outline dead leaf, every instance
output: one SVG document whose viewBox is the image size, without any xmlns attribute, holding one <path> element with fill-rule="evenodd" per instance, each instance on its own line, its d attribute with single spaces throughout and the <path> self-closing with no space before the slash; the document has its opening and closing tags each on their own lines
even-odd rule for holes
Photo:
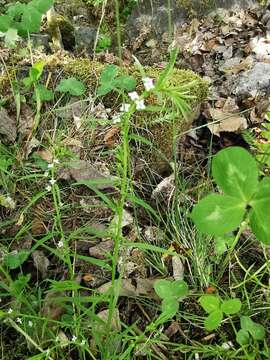
<svg viewBox="0 0 270 360">
<path fill-rule="evenodd" d="M 210 123 L 209 122 L 208 127 L 212 134 L 213 134 L 219 137 L 221 132 L 238 132 L 247 128 L 248 126 L 246 118 L 240 114 L 227 113 L 220 109 L 211 109 L 210 111 L 212 118 L 213 121 L 221 120 L 220 121 L 219 123 Z"/>
<path fill-rule="evenodd" d="M 2 107 L 0 109 L 0 134 L 5 136 L 8 142 L 15 142 L 17 134 L 17 131 L 16 122 L 15 118 L 9 116 L 7 110 Z"/>
<path fill-rule="evenodd" d="M 114 248 L 114 241 L 112 240 L 104 240 L 106 241 L 102 241 L 98 244 L 89 248 L 89 255 L 95 258 L 100 259 L 106 259 L 108 256 L 108 254 L 112 253 L 112 252 Z"/>
<path fill-rule="evenodd" d="M 153 278 L 142 279 L 136 278 L 138 279 L 122 279 L 121 284 L 121 286 L 119 296 L 128 297 L 134 297 L 143 296 L 157 300 L 160 298 L 157 295 L 154 290 L 154 285 L 158 278 L 153 279 Z M 97 289 L 97 291 L 101 294 L 103 294 L 111 290 L 112 283 L 111 281 L 104 284 Z"/>
<path fill-rule="evenodd" d="M 36 153 L 40 158 L 49 163 L 51 163 L 53 160 L 53 155 L 51 151 L 49 150 L 39 150 L 41 151 L 37 151 Z"/>
<path fill-rule="evenodd" d="M 68 168 L 60 170 L 59 175 L 60 178 L 63 178 L 63 172 L 67 180 L 68 176 L 79 182 L 91 185 L 91 181 L 93 181 L 92 186 L 100 190 L 111 189 L 113 188 L 113 182 L 114 184 L 113 178 L 103 174 L 99 172 L 99 171 L 95 166 L 88 162 L 83 160 L 76 160 L 78 161 L 73 161 L 68 164 Z"/>
<path fill-rule="evenodd" d="M 184 266 L 182 261 L 180 257 L 176 255 L 173 255 L 172 258 L 172 260 L 173 276 L 175 280 L 183 280 L 184 278 Z"/>
<path fill-rule="evenodd" d="M 44 280 L 47 276 L 48 267 L 50 266 L 50 262 L 43 252 L 44 251 L 36 250 L 32 253 L 32 255 L 33 261 L 36 268 L 42 275 L 42 277 Z"/>
<path fill-rule="evenodd" d="M 31 231 L 33 235 L 39 235 L 44 234 L 45 230 L 46 232 L 46 227 L 45 225 L 40 219 L 36 218 L 34 219 L 33 220 L 31 226 Z"/>
<path fill-rule="evenodd" d="M 121 222 L 121 228 L 123 228 L 127 226 L 132 224 L 134 220 L 132 214 L 131 216 L 130 212 L 125 209 L 123 209 L 122 217 Z M 118 218 L 119 218 L 118 214 L 115 214 L 115 215 L 111 222 L 110 227 L 114 228 L 112 227 L 118 226 Z"/>
<path fill-rule="evenodd" d="M 104 138 L 104 142 L 107 147 L 111 148 L 116 144 L 118 137 L 118 136 L 120 132 L 120 128 L 118 127 L 113 127 L 105 134 Z"/>
</svg>

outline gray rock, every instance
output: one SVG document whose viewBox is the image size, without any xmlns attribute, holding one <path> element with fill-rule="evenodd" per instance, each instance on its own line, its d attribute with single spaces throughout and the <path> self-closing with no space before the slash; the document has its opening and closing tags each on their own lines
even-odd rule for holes
<svg viewBox="0 0 270 360">
<path fill-rule="evenodd" d="M 0 135 L 4 135 L 4 141 L 5 139 L 9 142 L 13 142 L 16 140 L 17 132 L 16 120 L 8 115 L 8 113 L 5 108 L 0 107 Z"/>
<path fill-rule="evenodd" d="M 253 95 L 257 92 L 265 92 L 270 95 L 270 64 L 261 62 L 255 64 L 255 66 L 250 70 L 246 71 L 241 74 L 239 74 L 236 78 L 235 84 L 233 88 L 232 93 L 240 97 L 242 96 Z"/>
<path fill-rule="evenodd" d="M 132 12 L 127 21 L 126 28 L 126 32 L 127 36 L 131 41 L 135 39 L 143 32 L 147 32 L 152 35 L 156 37 L 160 37 L 164 33 L 168 31 L 168 13 L 167 0 L 140 0 L 137 5 Z M 187 12 L 177 5 L 175 0 L 171 0 L 171 10 L 172 22 L 174 26 L 183 24 L 187 18 Z"/>
<path fill-rule="evenodd" d="M 132 42 L 138 38 L 143 33 L 147 33 L 148 40 L 151 36 L 155 38 L 160 42 L 162 35 L 166 32 L 168 32 L 169 25 L 168 14 L 168 0 L 139 0 L 137 5 L 133 10 L 127 21 L 126 28 L 126 35 L 129 41 Z M 200 1 L 191 0 L 188 6 L 181 5 L 182 1 L 180 0 L 171 0 L 171 19 L 173 28 L 176 28 L 180 26 L 188 20 L 190 14 L 188 14 L 189 10 L 193 9 L 198 16 L 202 16 L 207 14 L 210 12 L 220 8 L 230 9 L 236 6 L 241 9 L 244 9 L 252 6 L 256 4 L 256 0 L 208 0 L 207 5 L 206 5 Z"/>
<path fill-rule="evenodd" d="M 75 45 L 76 49 L 80 50 L 84 49 L 86 50 L 88 54 L 92 54 L 96 36 L 97 32 L 97 29 L 93 27 L 85 26 L 77 26 L 79 27 L 75 27 Z"/>
</svg>

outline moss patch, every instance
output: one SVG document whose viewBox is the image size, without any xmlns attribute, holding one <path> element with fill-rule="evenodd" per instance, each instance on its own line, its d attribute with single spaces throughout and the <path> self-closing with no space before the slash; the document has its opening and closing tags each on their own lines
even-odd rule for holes
<svg viewBox="0 0 270 360">
<path fill-rule="evenodd" d="M 208 86 L 206 82 L 193 72 L 188 70 L 174 69 L 167 80 L 168 84 L 173 88 L 188 84 L 193 81 L 196 81 L 190 92 L 191 97 L 187 101 L 190 107 L 191 111 L 185 118 L 178 112 L 175 119 L 167 121 L 161 119 L 160 111 L 156 112 L 137 112 L 132 120 L 134 125 L 133 128 L 134 132 L 148 138 L 152 143 L 154 147 L 150 152 L 148 147 L 144 146 L 140 146 L 144 159 L 156 169 L 160 169 L 173 159 L 173 136 L 179 136 L 190 128 L 193 121 L 198 115 L 201 102 L 206 98 Z M 67 75 L 71 75 L 76 77 L 87 84 L 90 90 L 94 91 L 98 85 L 100 74 L 104 67 L 101 63 L 91 61 L 87 59 L 78 59 L 69 61 L 63 65 Z M 126 73 L 135 77 L 137 81 L 137 92 L 141 93 L 143 86 L 141 79 L 141 75 L 137 68 L 132 66 L 125 68 Z M 166 107 L 173 107 L 169 99 L 161 99 L 154 95 L 145 100 L 147 105 L 162 105 L 166 100 Z M 161 73 L 161 69 L 150 67 L 143 68 L 147 76 L 156 80 Z M 117 97 L 110 94 L 102 100 L 107 106 L 112 108 L 112 103 L 118 107 L 120 101 Z"/>
</svg>

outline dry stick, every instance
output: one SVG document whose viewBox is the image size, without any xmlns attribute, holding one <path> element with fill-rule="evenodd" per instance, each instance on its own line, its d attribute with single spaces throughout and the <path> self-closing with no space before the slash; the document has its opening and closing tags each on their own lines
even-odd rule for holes
<svg viewBox="0 0 270 360">
<path fill-rule="evenodd" d="M 106 6 L 107 4 L 107 0 L 103 1 L 102 5 L 101 16 L 97 30 L 97 33 L 95 39 L 93 51 L 94 55 L 93 58 L 95 61 L 96 53 L 96 49 L 101 26 L 105 15 Z"/>
</svg>

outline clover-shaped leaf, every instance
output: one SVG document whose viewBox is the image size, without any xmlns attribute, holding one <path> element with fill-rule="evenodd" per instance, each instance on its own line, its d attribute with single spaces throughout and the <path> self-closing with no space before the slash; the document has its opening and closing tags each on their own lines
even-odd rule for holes
<svg viewBox="0 0 270 360">
<path fill-rule="evenodd" d="M 236 337 L 236 339 L 237 343 L 241 345 L 245 345 L 249 343 L 249 333 L 245 330 L 241 329 L 237 332 Z"/>
<path fill-rule="evenodd" d="M 204 325 L 206 329 L 206 330 L 211 331 L 215 329 L 219 326 L 223 319 L 223 312 L 219 309 L 210 313 L 204 321 Z"/>
<path fill-rule="evenodd" d="M 4 257 L 4 264 L 10 269 L 15 269 L 22 265 L 27 259 L 30 253 L 28 250 L 22 250 L 18 252 L 12 252 L 8 254 Z"/>
<path fill-rule="evenodd" d="M 66 79 L 62 79 L 58 86 L 57 86 L 56 90 L 63 93 L 68 93 L 73 96 L 79 96 L 83 95 L 86 90 L 86 88 L 84 84 L 80 81 L 73 77 Z"/>
<path fill-rule="evenodd" d="M 252 199 L 250 203 L 252 209 L 250 220 L 250 224 L 253 232 L 259 240 L 268 245 L 270 244 L 270 213 L 269 209 L 270 199 L 270 178 L 264 178 L 259 184 L 259 188 L 257 192 Z"/>
<path fill-rule="evenodd" d="M 221 305 L 221 310 L 227 315 L 232 315 L 237 313 L 240 311 L 242 304 L 240 300 L 236 298 L 234 299 L 224 300 Z"/>
<path fill-rule="evenodd" d="M 242 316 L 240 320 L 241 326 L 242 329 L 246 331 L 256 340 L 263 340 L 265 337 L 265 330 L 263 326 L 262 325 L 255 322 L 248 316 Z"/>
<path fill-rule="evenodd" d="M 204 233 L 212 235 L 223 235 L 228 232 L 235 230 L 239 225 L 242 220 L 245 213 L 245 203 L 238 199 L 230 196 L 224 195 L 210 194 L 204 198 L 194 207 L 192 212 L 191 217 L 194 222 L 199 230 Z"/>
<path fill-rule="evenodd" d="M 200 297 L 199 302 L 203 309 L 208 313 L 210 313 L 220 308 L 220 304 L 221 302 L 219 297 L 214 295 L 204 295 Z"/>
<path fill-rule="evenodd" d="M 176 281 L 171 281 L 163 279 L 156 281 L 154 285 L 154 288 L 158 296 L 162 299 L 164 299 L 174 297 L 178 299 L 181 298 L 185 297 L 188 293 L 188 286 L 185 281 L 180 280 Z"/>
<path fill-rule="evenodd" d="M 258 169 L 256 161 L 248 151 L 240 147 L 232 147 L 221 150 L 218 154 L 213 157 L 212 170 L 213 177 L 217 185 L 223 190 L 225 194 L 242 200 L 248 202 L 256 190 L 258 185 Z"/>
</svg>

